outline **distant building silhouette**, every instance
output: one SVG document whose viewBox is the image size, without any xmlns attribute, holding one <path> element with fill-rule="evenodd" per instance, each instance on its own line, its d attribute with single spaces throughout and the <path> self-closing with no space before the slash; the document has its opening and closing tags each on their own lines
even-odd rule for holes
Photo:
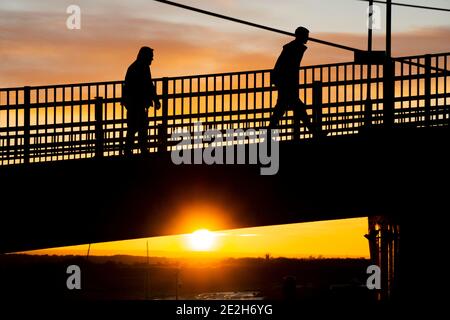
<svg viewBox="0 0 450 320">
<path fill-rule="evenodd" d="M 148 138 L 147 129 L 148 131 L 148 108 L 154 105 L 158 110 L 161 106 L 157 96 L 155 86 L 152 80 L 150 68 L 154 56 L 152 48 L 146 47 L 142 47 L 139 51 L 137 58 L 129 67 L 126 74 L 122 95 L 122 104 L 127 108 L 127 133 L 125 147 L 125 155 L 132 155 L 135 134 L 138 133 L 139 142 L 139 146 L 142 154 L 148 154 L 147 142 Z"/>
</svg>

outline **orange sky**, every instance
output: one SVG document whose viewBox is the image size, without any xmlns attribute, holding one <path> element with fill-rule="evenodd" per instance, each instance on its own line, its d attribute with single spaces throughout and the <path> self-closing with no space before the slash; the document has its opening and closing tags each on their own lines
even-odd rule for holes
<svg viewBox="0 0 450 320">
<path fill-rule="evenodd" d="M 63 83 L 93 82 L 122 79 L 129 64 L 135 59 L 138 50 L 143 44 L 155 48 L 155 60 L 152 68 L 153 76 L 157 77 L 243 70 L 266 69 L 272 68 L 283 44 L 293 40 L 287 36 L 251 28 L 157 4 L 151 1 L 145 3 L 146 9 L 141 9 L 143 3 L 124 5 L 112 0 L 108 5 L 103 3 L 80 1 L 82 24 L 80 30 L 68 30 L 65 26 L 66 15 L 64 2 L 58 5 L 49 0 L 38 2 L 22 1 L 23 8 L 8 1 L 0 5 L 0 87 Z M 364 20 L 365 4 L 351 4 L 357 7 L 353 23 L 343 16 L 333 25 L 326 23 L 340 17 L 325 11 L 319 16 L 317 10 L 323 7 L 318 3 L 304 0 L 296 3 L 304 5 L 298 12 L 298 20 L 289 11 L 291 6 L 296 7 L 295 2 L 288 1 L 284 10 L 265 0 L 251 12 L 244 1 L 221 1 L 215 0 L 207 3 L 214 9 L 226 13 L 231 10 L 241 18 L 269 24 L 292 31 L 299 23 L 307 21 L 313 37 L 364 49 L 367 41 Z M 416 23 L 396 20 L 394 24 L 393 45 L 393 54 L 398 56 L 450 51 L 450 23 L 442 23 L 442 13 L 431 15 L 427 12 L 418 14 Z M 352 53 L 309 42 L 309 48 L 304 57 L 303 65 L 348 61 L 353 61 Z M 374 49 L 384 49 L 384 35 L 382 31 L 374 31 Z M 207 6 L 203 1 L 184 1 L 190 5 Z M 437 22 L 431 25 L 427 19 L 434 17 Z M 396 9 L 396 14 L 404 13 L 404 9 Z M 289 13 L 289 20 L 279 18 Z M 341 10 L 346 10 L 347 3 L 343 3 Z M 321 1 L 333 5 L 335 1 Z M 310 17 L 308 11 L 316 14 Z"/>
<path fill-rule="evenodd" d="M 200 254 L 212 257 L 261 257 L 268 253 L 275 257 L 310 257 L 308 256 L 369 258 L 369 250 L 367 240 L 363 235 L 367 233 L 368 225 L 367 218 L 348 219 L 305 223 L 221 231 L 215 233 L 215 238 L 212 250 Z M 180 257 L 195 256 L 199 254 L 190 245 L 189 239 L 190 235 L 180 235 L 178 236 L 171 236 L 92 244 L 90 250 L 90 255 L 146 255 L 146 241 L 149 241 L 149 256 Z M 26 252 L 32 254 L 68 254 L 87 255 L 88 245 L 76 246 Z"/>
</svg>

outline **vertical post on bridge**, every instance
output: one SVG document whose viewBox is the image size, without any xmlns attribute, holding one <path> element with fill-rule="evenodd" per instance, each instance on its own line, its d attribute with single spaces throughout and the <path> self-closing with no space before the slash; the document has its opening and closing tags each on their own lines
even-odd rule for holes
<svg viewBox="0 0 450 320">
<path fill-rule="evenodd" d="M 367 85 L 366 98 L 364 106 L 364 125 L 369 128 L 372 124 L 372 113 L 371 88 L 371 76 L 372 64 L 369 62 L 367 66 Z M 373 0 L 369 0 L 368 25 L 368 53 L 372 52 L 373 34 L 373 25 L 374 13 Z"/>
<path fill-rule="evenodd" d="M 167 151 L 167 134 L 168 112 L 168 95 L 169 89 L 168 80 L 167 76 L 162 79 L 162 122 L 158 127 L 158 151 L 161 152 Z"/>
<path fill-rule="evenodd" d="M 394 109 L 395 87 L 395 65 L 392 59 L 392 0 L 387 0 L 386 3 L 386 58 L 383 69 L 383 113 L 383 122 L 384 128 L 392 128 L 394 124 Z"/>
<path fill-rule="evenodd" d="M 395 87 L 395 68 L 394 61 L 387 55 L 383 68 L 383 124 L 384 128 L 388 129 L 393 127 L 394 123 L 394 109 Z"/>
<path fill-rule="evenodd" d="M 24 90 L 24 100 L 23 109 L 24 107 L 23 126 L 24 129 L 23 134 L 23 158 L 24 164 L 28 164 L 30 161 L 30 87 L 25 85 Z"/>
<path fill-rule="evenodd" d="M 425 111 L 424 109 L 425 117 L 425 126 L 427 127 L 431 126 L 430 125 L 431 116 L 430 118 L 431 110 L 431 55 L 426 55 L 425 58 L 425 105 L 424 103 Z"/>
<path fill-rule="evenodd" d="M 321 136 L 322 126 L 322 82 L 320 81 L 314 81 L 313 84 L 313 99 L 312 103 L 313 107 L 312 112 L 313 110 L 313 126 L 315 129 L 313 134 L 315 138 L 319 138 Z"/>
<path fill-rule="evenodd" d="M 103 119 L 103 97 L 96 97 L 95 100 L 95 157 L 97 158 L 101 158 L 103 157 L 104 149 L 104 142 Z"/>
</svg>

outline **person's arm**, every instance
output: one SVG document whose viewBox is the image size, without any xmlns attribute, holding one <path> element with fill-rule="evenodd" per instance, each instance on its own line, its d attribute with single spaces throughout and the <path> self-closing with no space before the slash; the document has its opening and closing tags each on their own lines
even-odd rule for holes
<svg viewBox="0 0 450 320">
<path fill-rule="evenodd" d="M 151 81 L 152 98 L 154 103 L 155 108 L 158 110 L 161 108 L 161 104 L 158 98 L 158 96 L 156 90 L 156 86 L 155 86 L 153 81 Z"/>
</svg>

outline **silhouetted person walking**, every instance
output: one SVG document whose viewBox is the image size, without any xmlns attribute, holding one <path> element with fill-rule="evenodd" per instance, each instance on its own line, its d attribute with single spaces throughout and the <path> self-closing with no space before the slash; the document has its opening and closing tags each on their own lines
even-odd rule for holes
<svg viewBox="0 0 450 320">
<path fill-rule="evenodd" d="M 158 110 L 161 106 L 157 96 L 155 86 L 152 80 L 150 68 L 153 58 L 153 49 L 146 47 L 142 47 L 139 51 L 137 58 L 129 67 L 126 74 L 124 87 L 122 94 L 122 102 L 125 106 L 127 110 L 127 132 L 125 148 L 125 155 L 132 155 L 132 151 L 136 132 L 138 133 L 139 145 L 142 154 L 148 154 L 147 142 L 148 136 L 147 132 L 148 128 L 148 108 L 154 105 Z"/>
<path fill-rule="evenodd" d="M 278 91 L 278 99 L 272 116 L 270 122 L 270 128 L 275 128 L 283 115 L 289 107 L 294 109 L 294 126 L 298 128 L 300 119 L 306 126 L 310 132 L 314 132 L 315 128 L 310 119 L 306 111 L 306 105 L 299 99 L 298 92 L 300 63 L 307 48 L 305 44 L 307 43 L 309 35 L 309 30 L 303 27 L 298 27 L 295 32 L 295 40 L 283 46 L 283 50 L 277 60 L 274 68 L 271 74 L 271 83 L 277 87 Z"/>
</svg>

